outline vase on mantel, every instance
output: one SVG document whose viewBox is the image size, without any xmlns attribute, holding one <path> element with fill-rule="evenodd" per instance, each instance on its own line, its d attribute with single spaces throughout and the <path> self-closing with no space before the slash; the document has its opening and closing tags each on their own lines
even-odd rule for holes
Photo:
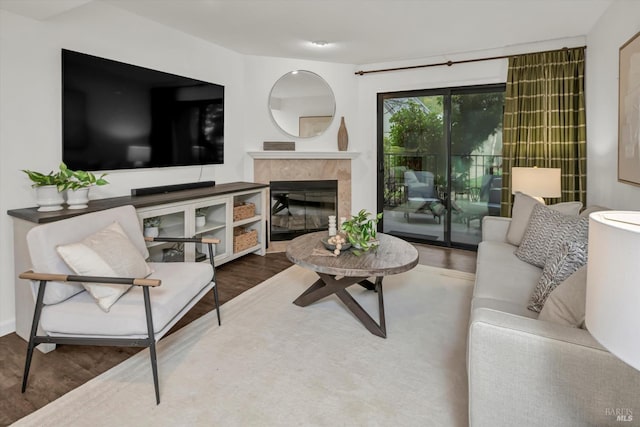
<svg viewBox="0 0 640 427">
<path fill-rule="evenodd" d="M 341 151 L 347 151 L 348 145 L 348 135 L 345 123 L 344 117 L 341 117 L 341 121 L 338 133 L 338 150 Z"/>
</svg>

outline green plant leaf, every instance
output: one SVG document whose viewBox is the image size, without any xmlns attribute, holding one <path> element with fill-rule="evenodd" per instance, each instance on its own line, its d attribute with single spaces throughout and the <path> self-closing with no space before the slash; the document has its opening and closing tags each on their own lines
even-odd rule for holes
<svg viewBox="0 0 640 427">
<path fill-rule="evenodd" d="M 372 214 L 363 209 L 349 219 L 343 222 L 342 228 L 346 233 L 348 241 L 354 246 L 352 253 L 357 256 L 359 256 L 363 253 L 377 246 L 375 239 L 377 235 L 377 223 L 382 217 L 382 212 L 370 218 Z"/>
</svg>

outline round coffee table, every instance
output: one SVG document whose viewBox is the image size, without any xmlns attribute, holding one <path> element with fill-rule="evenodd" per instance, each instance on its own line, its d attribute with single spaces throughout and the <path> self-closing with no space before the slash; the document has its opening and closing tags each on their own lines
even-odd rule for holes
<svg viewBox="0 0 640 427">
<path fill-rule="evenodd" d="M 286 253 L 287 258 L 294 263 L 316 272 L 320 278 L 295 300 L 294 304 L 305 307 L 334 293 L 372 334 L 386 338 L 386 329 L 382 283 L 384 276 L 405 272 L 415 267 L 418 262 L 418 252 L 411 244 L 390 235 L 378 233 L 380 243 L 378 248 L 358 256 L 349 251 L 344 251 L 338 256 L 330 256 L 331 252 L 327 251 L 320 240 L 328 235 L 326 231 L 306 234 L 296 238 L 289 243 Z M 354 284 L 359 284 L 367 289 L 378 292 L 379 323 L 374 320 L 345 289 Z M 368 277 L 376 277 L 375 283 L 369 282 Z"/>
</svg>

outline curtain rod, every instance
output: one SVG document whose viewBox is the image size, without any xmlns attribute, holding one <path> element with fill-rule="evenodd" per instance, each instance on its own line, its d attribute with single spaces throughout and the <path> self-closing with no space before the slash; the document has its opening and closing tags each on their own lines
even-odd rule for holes
<svg viewBox="0 0 640 427">
<path fill-rule="evenodd" d="M 520 56 L 530 54 L 546 53 L 569 50 L 570 48 L 564 46 L 563 48 L 550 50 L 526 53 L 488 57 L 463 60 L 453 61 L 449 61 L 438 63 L 391 68 L 370 70 L 364 71 L 365 70 L 356 71 L 354 74 L 361 76 L 368 74 L 415 69 L 422 68 L 426 68 L 440 66 L 451 66 L 455 64 L 471 63 L 485 61 L 509 58 L 515 56 Z M 571 47 L 571 49 L 588 48 L 585 46 Z"/>
</svg>

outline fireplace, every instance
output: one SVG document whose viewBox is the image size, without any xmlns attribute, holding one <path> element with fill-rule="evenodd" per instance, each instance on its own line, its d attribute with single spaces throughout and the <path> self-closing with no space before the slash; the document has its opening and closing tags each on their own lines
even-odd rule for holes
<svg viewBox="0 0 640 427">
<path fill-rule="evenodd" d="M 360 153 L 353 151 L 327 151 L 323 152 L 289 151 L 255 151 L 248 154 L 254 159 L 254 181 L 270 185 L 271 182 L 280 181 L 337 180 L 337 217 L 351 217 L 351 163 Z M 286 250 L 288 240 L 275 241 L 271 238 L 269 244 L 269 251 L 277 252 Z"/>
<path fill-rule="evenodd" d="M 271 214 L 270 225 L 270 241 L 277 241 L 289 240 L 296 237 L 310 232 L 328 229 L 328 215 L 337 215 L 338 209 L 338 180 L 298 180 L 296 181 L 270 181 L 270 210 Z"/>
</svg>

